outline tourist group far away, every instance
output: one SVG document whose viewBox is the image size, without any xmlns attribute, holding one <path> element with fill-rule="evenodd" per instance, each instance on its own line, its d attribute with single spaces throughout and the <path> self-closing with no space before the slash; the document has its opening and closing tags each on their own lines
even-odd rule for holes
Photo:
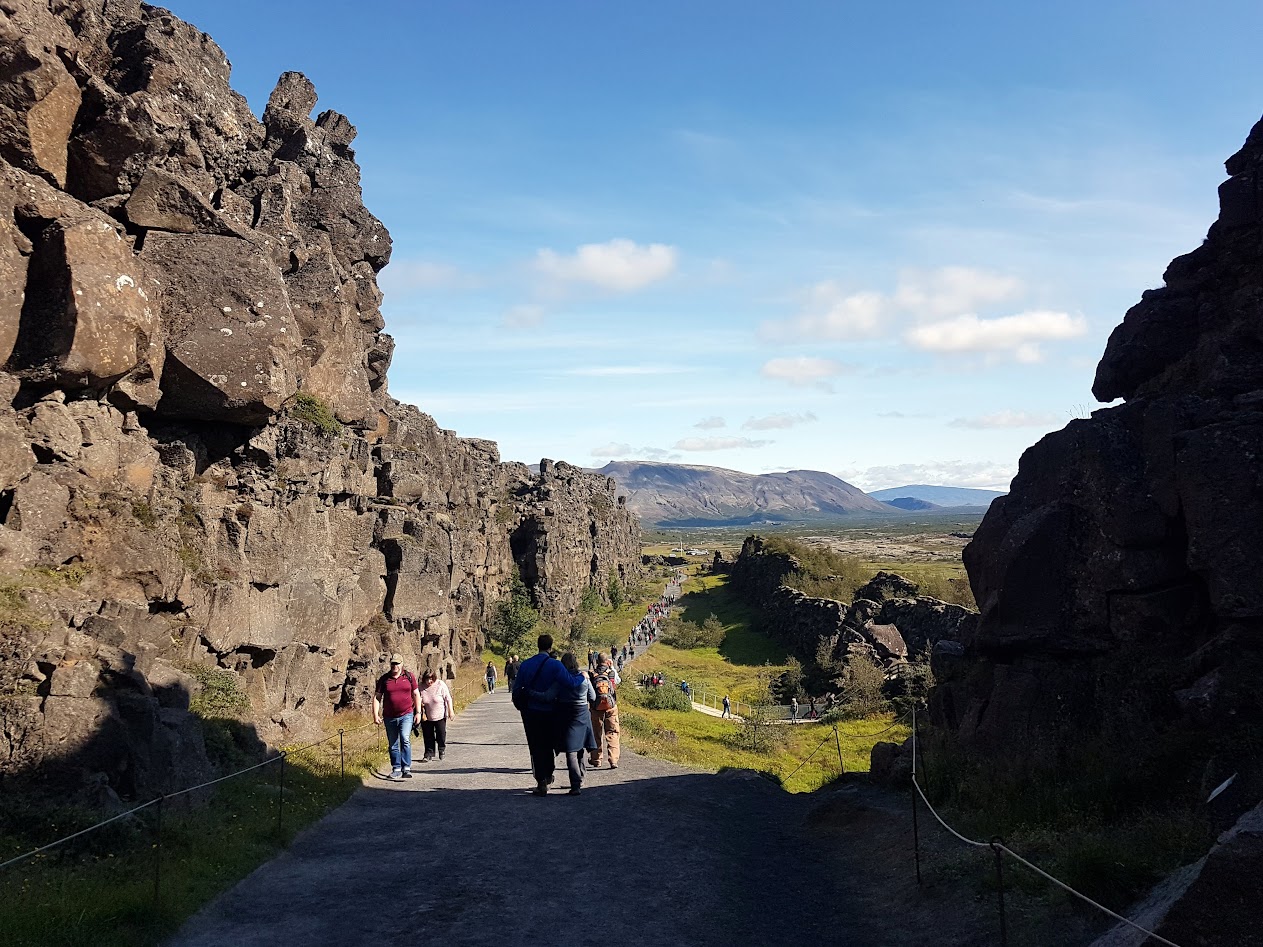
<svg viewBox="0 0 1263 947">
<path fill-rule="evenodd" d="M 621 667 L 657 638 L 659 624 L 675 601 L 682 576 L 678 574 L 629 635 L 626 644 L 606 654 L 589 650 L 586 670 L 581 669 L 574 653 L 555 654 L 553 638 L 546 633 L 537 638 L 538 653 L 522 662 L 515 654 L 506 664 L 505 674 L 512 701 L 521 714 L 535 783 L 533 794 L 545 796 L 554 780 L 557 754 L 565 753 L 570 795 L 580 794 L 587 766 L 599 767 L 605 755 L 611 768 L 619 766 L 620 736 L 617 697 Z M 390 670 L 377 680 L 373 705 L 373 722 L 385 727 L 391 763 L 390 781 L 413 778 L 411 735 L 424 734 L 423 763 L 445 758 L 448 722 L 454 718 L 452 696 L 447 684 L 428 668 L 419 682 L 411 671 L 403 668 L 401 654 L 390 655 Z M 486 670 L 487 691 L 494 692 L 498 678 L 494 665 L 489 663 Z"/>
</svg>

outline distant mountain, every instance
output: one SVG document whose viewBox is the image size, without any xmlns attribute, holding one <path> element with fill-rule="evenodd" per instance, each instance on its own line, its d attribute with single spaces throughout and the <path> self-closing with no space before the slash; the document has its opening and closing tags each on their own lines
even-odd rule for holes
<svg viewBox="0 0 1263 947">
<path fill-rule="evenodd" d="M 926 511 L 942 509 L 939 505 L 928 501 L 907 496 L 903 496 L 889 500 L 883 501 L 888 505 L 904 511 Z"/>
<path fill-rule="evenodd" d="M 898 500 L 909 499 L 925 501 L 939 507 L 972 507 L 987 508 L 995 498 L 1006 495 L 1001 492 L 979 489 L 929 485 L 909 485 L 874 491 L 868 494 L 872 498 L 888 503 Z M 900 507 L 904 509 L 912 509 L 909 507 Z"/>
<path fill-rule="evenodd" d="M 829 473 L 802 470 L 757 475 L 715 467 L 615 460 L 596 471 L 614 478 L 627 498 L 627 505 L 646 524 L 665 526 L 746 525 L 759 523 L 798 522 L 852 515 L 891 515 L 896 511 Z"/>
</svg>

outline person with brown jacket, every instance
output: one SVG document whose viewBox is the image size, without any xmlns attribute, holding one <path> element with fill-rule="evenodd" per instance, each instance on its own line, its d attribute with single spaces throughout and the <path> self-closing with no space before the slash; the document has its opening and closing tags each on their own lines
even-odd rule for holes
<svg viewBox="0 0 1263 947">
<path fill-rule="evenodd" d="M 619 681 L 617 673 L 604 654 L 599 654 L 596 660 L 596 667 L 590 676 L 596 696 L 595 700 L 591 701 L 590 712 L 596 747 L 590 758 L 590 766 L 596 767 L 600 766 L 603 749 L 607 749 L 611 768 L 617 768 L 620 756 L 620 730 L 616 699 L 616 691 Z"/>
</svg>

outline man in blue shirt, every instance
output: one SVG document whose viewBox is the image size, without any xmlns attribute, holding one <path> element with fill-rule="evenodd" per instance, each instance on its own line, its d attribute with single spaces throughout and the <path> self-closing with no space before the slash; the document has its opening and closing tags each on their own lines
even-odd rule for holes
<svg viewBox="0 0 1263 947">
<path fill-rule="evenodd" d="M 556 722 L 556 709 L 553 703 L 542 697 L 561 677 L 570 677 L 561 662 L 549 656 L 554 642 L 549 634 L 541 634 L 537 640 L 539 653 L 521 663 L 512 689 L 514 703 L 520 710 L 531 759 L 533 773 L 537 784 L 532 793 L 546 796 L 548 787 L 554 780 L 555 759 L 553 746 Z"/>
</svg>

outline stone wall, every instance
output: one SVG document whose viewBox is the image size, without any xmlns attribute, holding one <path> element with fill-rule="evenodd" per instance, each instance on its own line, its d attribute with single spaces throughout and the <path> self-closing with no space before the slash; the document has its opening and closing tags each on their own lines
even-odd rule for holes
<svg viewBox="0 0 1263 947">
<path fill-rule="evenodd" d="M 164 11 L 129 0 L 74 0 L 60 4 L 14 0 L 0 9 L 0 359 L 0 773 L 58 773 L 122 796 L 173 788 L 208 770 L 199 727 L 188 711 L 201 669 L 228 669 L 249 701 L 249 723 L 266 742 L 309 738 L 335 709 L 364 707 L 389 652 L 402 651 L 409 666 L 451 672 L 460 661 L 478 657 L 492 611 L 529 544 L 540 604 L 558 622 L 574 612 L 585 583 L 638 567 L 639 532 L 606 478 L 550 463 L 535 477 L 519 464 L 502 464 L 492 442 L 461 438 L 386 393 L 393 341 L 384 333 L 376 275 L 390 257 L 390 234 L 362 205 L 351 123 L 333 111 L 311 119 L 315 90 L 300 73 L 283 74 L 260 122 L 228 84 L 229 65 L 213 40 Z"/>
<path fill-rule="evenodd" d="M 1097 371 L 1094 392 L 1100 400 L 1126 399 L 1047 436 L 1024 453 L 1009 495 L 994 502 L 964 557 L 982 617 L 960 654 L 943 663 L 934 706 L 937 718 L 971 748 L 1047 763 L 1091 739 L 1124 741 L 1131 761 L 1175 735 L 1195 752 L 1180 753 L 1180 764 L 1196 771 L 1191 784 L 1258 768 L 1239 734 L 1263 720 L 1259 683 L 1263 676 L 1263 586 L 1258 582 L 1263 496 L 1263 207 L 1259 199 L 1263 135 L 1262 122 L 1227 164 L 1229 179 L 1220 186 L 1220 215 L 1201 246 L 1169 264 L 1162 288 L 1147 291 L 1112 334 Z M 1168 777 L 1171 787 L 1191 785 Z"/>
</svg>

